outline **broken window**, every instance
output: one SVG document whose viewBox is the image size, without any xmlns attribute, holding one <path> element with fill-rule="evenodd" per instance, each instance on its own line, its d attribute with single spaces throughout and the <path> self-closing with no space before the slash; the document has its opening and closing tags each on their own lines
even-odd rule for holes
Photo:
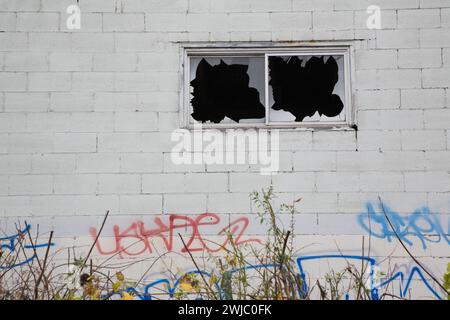
<svg viewBox="0 0 450 320">
<path fill-rule="evenodd" d="M 219 123 L 264 123 L 265 114 L 264 97 L 264 57 L 200 57 L 202 58 L 191 58 L 191 101 L 192 111 L 191 115 L 194 120 L 204 123 L 206 122 Z"/>
<path fill-rule="evenodd" d="M 319 126 L 333 126 L 352 125 L 349 51 L 349 47 L 329 48 L 309 48 L 296 48 L 238 49 L 234 48 L 186 50 L 185 63 L 187 70 L 185 77 L 185 117 L 188 126 L 198 122 L 213 127 L 262 126 L 298 127 Z"/>
</svg>

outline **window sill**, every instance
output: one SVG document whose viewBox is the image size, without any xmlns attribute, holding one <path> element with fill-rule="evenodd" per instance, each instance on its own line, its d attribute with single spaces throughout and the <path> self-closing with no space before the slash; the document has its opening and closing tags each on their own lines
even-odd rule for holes
<svg viewBox="0 0 450 320">
<path fill-rule="evenodd" d="M 247 123 L 245 124 L 202 124 L 201 129 L 206 130 L 216 129 L 217 130 L 240 129 L 261 129 L 270 130 L 274 129 L 286 131 L 297 131 L 299 132 L 308 131 L 357 131 L 357 126 L 346 123 L 316 123 L 309 125 L 303 123 L 298 125 L 295 125 L 291 123 L 283 124 L 251 124 Z M 192 124 L 183 127 L 183 129 L 194 130 L 198 129 Z"/>
</svg>

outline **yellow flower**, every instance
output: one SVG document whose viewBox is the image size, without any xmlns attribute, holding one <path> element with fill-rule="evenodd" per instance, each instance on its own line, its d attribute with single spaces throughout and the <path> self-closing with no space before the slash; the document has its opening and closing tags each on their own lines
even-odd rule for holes
<svg viewBox="0 0 450 320">
<path fill-rule="evenodd" d="M 128 293 L 129 292 L 124 292 L 123 291 L 121 300 L 134 300 L 134 296 Z"/>
<path fill-rule="evenodd" d="M 193 291 L 193 288 L 191 284 L 187 282 L 183 281 L 181 283 L 180 281 L 180 286 L 181 290 L 189 292 L 189 291 Z"/>
<path fill-rule="evenodd" d="M 209 280 L 209 284 L 212 286 L 213 285 L 219 281 L 218 277 L 216 275 L 212 275 Z"/>
<path fill-rule="evenodd" d="M 119 291 L 120 285 L 121 287 L 121 282 L 115 282 L 113 285 L 113 291 L 115 292 Z"/>
<path fill-rule="evenodd" d="M 119 281 L 124 281 L 124 276 L 122 272 L 118 272 L 117 271 L 116 276 Z"/>
</svg>

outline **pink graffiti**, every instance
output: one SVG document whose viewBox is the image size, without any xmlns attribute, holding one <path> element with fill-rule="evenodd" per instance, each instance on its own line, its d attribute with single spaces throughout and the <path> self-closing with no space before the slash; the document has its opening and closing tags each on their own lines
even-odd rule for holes
<svg viewBox="0 0 450 320">
<path fill-rule="evenodd" d="M 137 256 L 146 253 L 153 253 L 151 239 L 157 238 L 161 239 L 167 251 L 175 251 L 174 246 L 174 237 L 181 243 L 178 233 L 181 234 L 186 245 L 181 247 L 181 252 L 187 252 L 187 248 L 190 252 L 208 251 L 206 252 L 218 252 L 229 243 L 230 239 L 228 234 L 232 236 L 233 242 L 236 246 L 251 242 L 256 243 L 261 243 L 261 240 L 254 238 L 242 239 L 249 224 L 248 217 L 242 217 L 235 219 L 216 233 L 221 239 L 219 243 L 213 243 L 205 240 L 200 231 L 200 227 L 205 226 L 209 228 L 212 226 L 216 226 L 221 222 L 221 218 L 217 214 L 207 213 L 198 215 L 194 218 L 184 215 L 172 214 L 168 215 L 168 222 L 165 223 L 160 217 L 154 217 L 153 222 L 157 227 L 147 230 L 144 221 L 136 221 L 122 231 L 118 225 L 113 225 L 114 243 L 113 249 L 109 250 L 105 250 L 101 243 L 100 238 L 96 244 L 96 248 L 101 255 L 110 255 L 117 254 L 122 258 L 126 256 Z M 97 236 L 98 230 L 92 227 L 89 231 L 94 240 Z M 137 244 L 139 245 L 139 249 L 135 250 Z"/>
</svg>

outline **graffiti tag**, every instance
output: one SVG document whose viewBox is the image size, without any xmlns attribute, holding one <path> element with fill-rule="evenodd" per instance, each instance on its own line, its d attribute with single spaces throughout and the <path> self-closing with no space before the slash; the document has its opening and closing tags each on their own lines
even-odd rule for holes
<svg viewBox="0 0 450 320">
<path fill-rule="evenodd" d="M 378 213 L 371 202 L 366 203 L 367 213 L 361 213 L 358 217 L 358 222 L 363 229 L 373 236 L 382 239 L 386 239 L 389 243 L 398 235 L 403 242 L 411 246 L 413 245 L 412 238 L 420 239 L 423 249 L 426 249 L 428 243 L 438 243 L 445 240 L 450 246 L 450 220 L 446 232 L 439 218 L 436 214 L 431 213 L 429 207 L 424 207 L 417 209 L 412 213 L 408 215 L 401 215 L 389 208 L 385 203 L 380 203 Z M 392 224 L 391 227 L 384 213 L 388 216 Z"/>
<path fill-rule="evenodd" d="M 154 217 L 153 222 L 157 227 L 147 229 L 143 221 L 138 221 L 134 222 L 129 226 L 122 230 L 118 225 L 113 225 L 114 245 L 112 249 L 106 250 L 99 240 L 97 241 L 96 248 L 101 255 L 112 255 L 117 253 L 121 258 L 128 256 L 135 256 L 153 252 L 151 240 L 155 238 L 161 239 L 167 251 L 175 251 L 174 244 L 174 237 L 179 240 L 178 233 L 187 230 L 191 230 L 183 236 L 186 246 L 181 248 L 181 252 L 197 252 L 201 251 L 214 252 L 220 251 L 232 238 L 235 245 L 241 245 L 245 243 L 253 242 L 262 243 L 259 239 L 252 238 L 246 239 L 242 239 L 249 224 L 248 218 L 244 217 L 237 218 L 224 227 L 218 230 L 216 235 L 220 237 L 220 243 L 212 243 L 205 240 L 200 230 L 201 227 L 207 227 L 216 226 L 222 221 L 218 214 L 205 213 L 194 217 L 183 215 L 174 214 L 168 215 L 168 222 L 159 217 Z M 97 229 L 91 227 L 89 231 L 94 240 L 97 236 Z M 128 245 L 131 239 L 135 241 L 133 245 Z"/>
</svg>

